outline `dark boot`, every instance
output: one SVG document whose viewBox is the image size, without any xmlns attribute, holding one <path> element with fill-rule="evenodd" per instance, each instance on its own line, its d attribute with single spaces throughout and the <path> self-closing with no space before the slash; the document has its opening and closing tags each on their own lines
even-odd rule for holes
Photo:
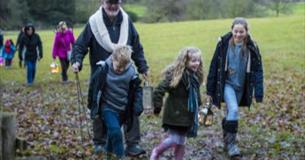
<svg viewBox="0 0 305 160">
<path fill-rule="evenodd" d="M 146 151 L 139 146 L 140 145 L 134 144 L 132 145 L 128 145 L 126 149 L 127 155 L 132 157 L 136 157 L 146 153 Z"/>
<path fill-rule="evenodd" d="M 240 150 L 237 145 L 236 142 L 236 138 L 238 126 L 238 121 L 226 121 L 224 127 L 224 129 L 226 133 L 224 138 L 224 142 L 227 150 L 228 155 L 232 158 L 241 156 L 240 155 Z"/>
<path fill-rule="evenodd" d="M 225 153 L 227 150 L 227 146 L 225 140 L 226 135 L 227 133 L 225 129 L 226 119 L 227 118 L 223 118 L 222 123 L 223 136 L 224 144 L 224 149 Z"/>
<path fill-rule="evenodd" d="M 127 147 L 126 146 L 126 151 L 127 155 L 133 157 L 137 157 L 143 154 L 146 154 L 146 151 L 138 145 L 140 141 L 140 124 L 139 117 L 135 115 L 133 115 L 133 119 L 130 130 L 127 131 L 127 126 L 125 126 L 125 135 Z"/>
<path fill-rule="evenodd" d="M 183 160 L 183 159 L 185 152 L 185 145 L 177 145 L 176 144 L 174 153 L 175 159 L 176 160 Z"/>
<path fill-rule="evenodd" d="M 94 153 L 97 154 L 105 153 L 106 151 L 106 135 L 107 135 L 106 131 L 106 127 L 101 119 L 102 118 L 95 118 L 93 121 L 93 135 L 94 149 Z"/>
</svg>

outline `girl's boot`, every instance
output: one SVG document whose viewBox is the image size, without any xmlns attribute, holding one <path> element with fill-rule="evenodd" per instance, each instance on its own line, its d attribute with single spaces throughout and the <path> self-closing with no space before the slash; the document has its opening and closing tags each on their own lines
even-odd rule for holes
<svg viewBox="0 0 305 160">
<path fill-rule="evenodd" d="M 185 145 L 177 145 L 176 144 L 174 153 L 175 159 L 176 160 L 183 160 L 183 159 L 185 152 Z"/>
<path fill-rule="evenodd" d="M 158 146 L 153 149 L 150 157 L 150 160 L 159 160 L 160 155 L 166 150 L 171 147 L 173 146 L 173 144 L 169 144 L 164 142 L 165 140 L 158 145 Z"/>
<path fill-rule="evenodd" d="M 236 138 L 238 126 L 238 121 L 226 121 L 224 128 L 226 132 L 224 139 L 225 147 L 226 145 L 228 155 L 232 158 L 236 158 L 240 157 L 240 150 L 237 145 L 236 142 Z"/>
</svg>

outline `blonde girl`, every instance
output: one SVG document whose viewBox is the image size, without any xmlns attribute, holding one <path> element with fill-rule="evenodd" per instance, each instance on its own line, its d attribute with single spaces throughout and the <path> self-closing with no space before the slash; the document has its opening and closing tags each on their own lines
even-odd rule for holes
<svg viewBox="0 0 305 160">
<path fill-rule="evenodd" d="M 181 50 L 176 60 L 163 71 L 164 78 L 156 88 L 153 95 L 154 109 L 154 114 L 158 115 L 160 112 L 163 105 L 163 98 L 166 92 L 169 94 L 165 102 L 163 113 L 162 126 L 168 134 L 152 151 L 150 159 L 155 160 L 159 159 L 163 152 L 170 148 L 174 147 L 174 155 L 176 160 L 182 160 L 185 152 L 185 146 L 186 136 L 193 137 L 197 137 L 198 119 L 198 108 L 201 103 L 199 88 L 203 81 L 203 74 L 201 54 L 200 49 L 193 47 L 186 47 Z"/>
</svg>

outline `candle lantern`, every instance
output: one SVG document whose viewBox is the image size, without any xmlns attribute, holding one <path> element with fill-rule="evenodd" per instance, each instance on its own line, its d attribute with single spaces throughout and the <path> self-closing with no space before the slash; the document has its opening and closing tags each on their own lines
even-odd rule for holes
<svg viewBox="0 0 305 160">
<path fill-rule="evenodd" d="M 211 109 L 212 108 L 212 104 L 209 102 L 207 102 L 203 108 L 199 111 L 199 122 L 200 124 L 205 126 L 207 127 L 212 125 L 214 120 L 214 114 Z"/>
<path fill-rule="evenodd" d="M 51 63 L 50 68 L 50 72 L 53 73 L 58 73 L 60 69 L 59 70 L 59 66 L 55 63 Z"/>
<path fill-rule="evenodd" d="M 144 110 L 148 111 L 152 109 L 153 107 L 153 88 L 149 83 L 148 81 L 144 81 L 143 94 L 143 104 Z"/>
</svg>

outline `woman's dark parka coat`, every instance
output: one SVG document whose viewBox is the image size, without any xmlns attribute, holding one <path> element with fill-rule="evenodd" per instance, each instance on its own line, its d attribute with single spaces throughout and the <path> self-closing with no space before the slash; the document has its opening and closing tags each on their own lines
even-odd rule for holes
<svg viewBox="0 0 305 160">
<path fill-rule="evenodd" d="M 231 32 L 230 32 L 223 36 L 222 36 L 218 43 L 213 57 L 210 65 L 209 72 L 207 79 L 207 94 L 212 97 L 213 104 L 219 107 L 224 100 L 224 89 L 225 81 L 227 77 L 225 76 L 227 75 L 225 70 L 226 58 L 227 51 L 232 34 Z M 263 70 L 261 57 L 260 52 L 258 47 L 249 35 L 248 37 L 248 41 L 246 45 L 250 53 L 250 73 L 246 73 L 246 77 L 244 85 L 244 92 L 239 106 L 246 106 L 250 107 L 252 101 L 253 91 L 257 102 L 262 102 L 264 93 L 263 78 Z"/>
<path fill-rule="evenodd" d="M 24 54 L 24 60 L 27 61 L 34 61 L 42 59 L 43 55 L 42 43 L 40 37 L 36 32 L 35 34 L 35 28 L 32 24 L 28 24 L 30 25 L 25 26 L 25 32 L 20 41 L 19 52 L 20 54 Z M 27 35 L 26 33 L 28 29 L 32 27 L 33 31 L 32 35 Z M 22 57 L 22 55 L 18 55 L 21 57 Z"/>
</svg>

